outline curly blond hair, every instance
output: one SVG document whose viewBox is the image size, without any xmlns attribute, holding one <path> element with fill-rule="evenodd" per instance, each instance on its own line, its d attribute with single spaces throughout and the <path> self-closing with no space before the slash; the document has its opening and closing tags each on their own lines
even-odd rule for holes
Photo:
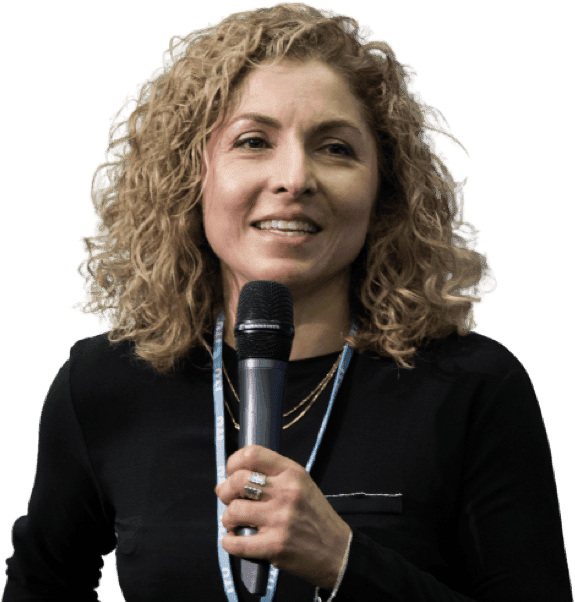
<svg viewBox="0 0 575 602">
<path fill-rule="evenodd" d="M 366 42 L 354 19 L 296 3 L 232 14 L 218 25 L 170 39 L 171 66 L 166 66 L 162 74 L 142 84 L 137 106 L 128 119 L 111 128 L 108 151 L 114 149 L 118 161 L 100 164 L 92 181 L 92 199 L 100 219 L 97 237 L 83 238 L 89 257 L 77 271 L 87 264 L 90 300 L 80 308 L 85 313 L 112 312 L 112 328 L 107 334 L 110 342 L 133 341 L 135 356 L 166 375 L 193 349 L 202 346 L 210 353 L 210 362 L 200 368 L 211 369 L 212 348 L 207 339 L 215 327 L 214 309 L 225 306 L 219 261 L 206 239 L 202 214 L 201 161 L 206 152 L 206 142 L 219 117 L 235 106 L 237 90 L 250 72 L 260 64 L 276 64 L 284 58 L 296 61 L 319 59 L 343 76 L 359 100 L 378 146 L 378 166 L 381 184 L 364 247 L 351 267 L 350 303 L 359 330 L 345 340 L 360 353 L 366 351 L 393 358 L 400 367 L 413 369 L 412 360 L 421 346 L 456 331 L 465 337 L 474 326 L 472 303 L 482 299 L 463 295 L 462 290 L 477 286 L 489 270 L 485 256 L 466 248 L 466 240 L 454 232 L 467 222 L 457 221 L 459 185 L 422 135 L 425 128 L 444 134 L 424 121 L 429 108 L 406 89 L 410 76 L 386 42 Z M 110 186 L 95 189 L 96 174 L 106 166 Z M 118 129 L 125 127 L 125 136 L 113 139 Z M 184 45 L 182 54 L 176 57 L 173 50 Z"/>
</svg>

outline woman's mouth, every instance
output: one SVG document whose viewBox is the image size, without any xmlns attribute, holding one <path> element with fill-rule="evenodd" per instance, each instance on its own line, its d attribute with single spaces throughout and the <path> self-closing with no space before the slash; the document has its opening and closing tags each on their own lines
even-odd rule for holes
<svg viewBox="0 0 575 602">
<path fill-rule="evenodd" d="M 299 237 L 316 234 L 321 230 L 318 227 L 305 221 L 293 220 L 295 221 L 277 220 L 257 221 L 252 225 L 259 230 L 265 232 L 269 232 L 292 237 Z"/>
</svg>

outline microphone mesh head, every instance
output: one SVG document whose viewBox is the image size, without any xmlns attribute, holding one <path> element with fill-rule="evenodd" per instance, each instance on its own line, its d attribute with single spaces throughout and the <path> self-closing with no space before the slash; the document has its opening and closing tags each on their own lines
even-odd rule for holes
<svg viewBox="0 0 575 602">
<path fill-rule="evenodd" d="M 290 354 L 294 335 L 293 316 L 293 301 L 290 291 L 285 285 L 272 281 L 254 281 L 248 283 L 242 288 L 238 302 L 236 326 L 234 330 L 236 341 L 236 353 L 239 360 L 254 358 L 275 359 L 288 362 Z"/>
</svg>

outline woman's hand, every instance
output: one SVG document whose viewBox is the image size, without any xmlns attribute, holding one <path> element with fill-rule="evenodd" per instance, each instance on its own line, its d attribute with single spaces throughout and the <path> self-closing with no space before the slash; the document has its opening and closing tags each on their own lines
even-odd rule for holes
<svg viewBox="0 0 575 602">
<path fill-rule="evenodd" d="M 229 532 L 222 538 L 222 546 L 230 554 L 244 558 L 265 560 L 277 568 L 291 573 L 323 589 L 330 590 L 335 585 L 347 546 L 351 528 L 334 510 L 303 466 L 292 460 L 262 446 L 252 445 L 239 450 L 229 457 L 227 464 L 227 480 L 216 486 L 215 493 L 227 507 L 223 516 L 223 525 Z M 258 486 L 263 492 L 259 501 L 243 499 L 245 486 L 253 471 L 266 474 L 266 485 Z M 257 527 L 258 533 L 251 536 L 236 535 L 234 529 L 240 526 Z"/>
</svg>

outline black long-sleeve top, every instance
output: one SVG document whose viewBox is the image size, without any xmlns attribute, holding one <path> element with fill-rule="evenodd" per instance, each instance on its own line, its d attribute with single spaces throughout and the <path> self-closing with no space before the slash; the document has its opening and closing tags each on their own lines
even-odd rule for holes
<svg viewBox="0 0 575 602">
<path fill-rule="evenodd" d="M 401 369 L 390 359 L 355 352 L 339 391 L 311 476 L 354 533 L 348 563 L 336 600 L 396 602 L 568 602 L 572 597 L 550 450 L 540 409 L 530 378 L 519 360 L 502 344 L 473 332 L 462 338 L 455 333 L 420 350 L 413 370 Z M 161 375 L 130 357 L 132 342 L 111 345 L 105 334 L 77 341 L 52 384 L 41 413 L 37 470 L 27 514 L 17 519 L 13 528 L 14 555 L 8 559 L 3 601 L 96 601 L 103 556 L 116 549 L 119 583 L 127 602 L 227 602 L 217 557 L 216 475 L 212 373 L 196 368 L 208 356 L 204 348 L 193 351 L 172 375 Z M 331 394 L 331 381 L 306 415 L 283 432 L 280 453 L 306 466 Z M 339 355 L 335 353 L 288 362 L 284 411 L 293 408 L 317 386 Z M 275 598 L 276 602 L 312 601 L 315 586 L 281 570 Z M 224 343 L 223 360 L 237 392 L 239 387 L 235 350 Z M 238 450 L 238 433 L 226 411 L 226 456 Z M 246 591 L 238 577 L 239 559 L 230 556 L 240 602 L 260 600 Z M 224 395 L 239 423 L 238 404 L 224 379 Z"/>
</svg>

